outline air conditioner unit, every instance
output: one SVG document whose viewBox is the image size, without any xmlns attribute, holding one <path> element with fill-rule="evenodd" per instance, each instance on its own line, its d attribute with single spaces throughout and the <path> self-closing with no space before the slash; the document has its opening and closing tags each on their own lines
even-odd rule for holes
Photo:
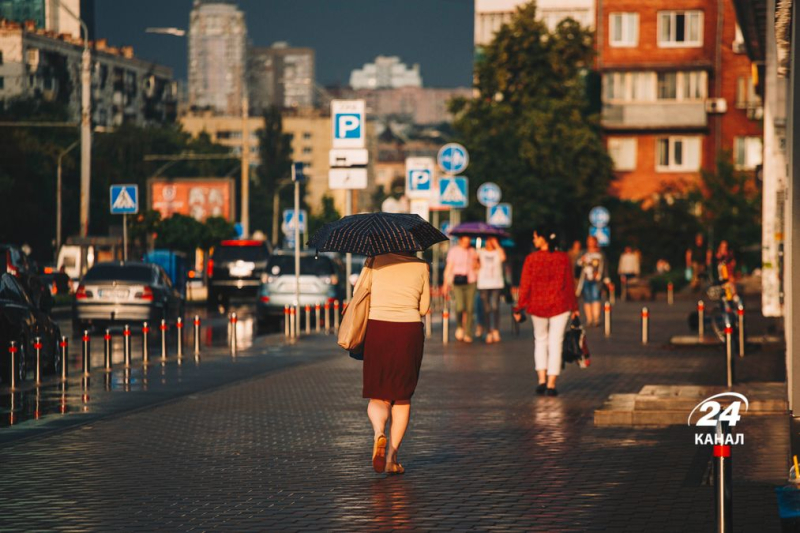
<svg viewBox="0 0 800 533">
<path fill-rule="evenodd" d="M 706 102 L 706 112 L 712 114 L 719 114 L 727 112 L 727 100 L 723 98 L 707 99 Z"/>
</svg>

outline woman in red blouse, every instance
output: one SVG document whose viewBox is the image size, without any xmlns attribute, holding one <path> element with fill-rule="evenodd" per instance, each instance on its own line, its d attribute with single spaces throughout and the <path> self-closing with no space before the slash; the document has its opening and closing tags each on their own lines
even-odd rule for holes
<svg viewBox="0 0 800 533">
<path fill-rule="evenodd" d="M 536 390 L 539 395 L 557 396 L 556 381 L 560 373 L 562 364 L 562 348 L 565 330 L 570 319 L 579 315 L 574 285 L 572 266 L 567 254 L 556 250 L 557 238 L 554 232 L 539 233 L 534 230 L 533 241 L 536 250 L 527 256 L 524 264 L 520 283 L 518 304 L 514 311 L 518 321 L 522 308 L 532 316 L 535 342 L 535 362 L 539 384 Z"/>
</svg>

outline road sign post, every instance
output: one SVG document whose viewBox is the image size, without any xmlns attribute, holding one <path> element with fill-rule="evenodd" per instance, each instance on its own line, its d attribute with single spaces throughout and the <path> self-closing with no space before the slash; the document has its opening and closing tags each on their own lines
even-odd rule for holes
<svg viewBox="0 0 800 533">
<path fill-rule="evenodd" d="M 295 245 L 294 257 L 295 271 L 295 305 L 298 309 L 300 305 L 300 249 L 301 245 L 300 240 L 300 183 L 304 181 L 305 177 L 303 171 L 303 163 L 294 162 L 292 166 L 292 180 L 294 183 L 294 232 L 293 230 Z"/>
<path fill-rule="evenodd" d="M 127 235 L 127 214 L 138 214 L 139 205 L 138 186 L 134 184 L 128 184 L 124 185 L 112 185 L 110 188 L 110 210 L 111 214 L 121 214 L 123 217 L 123 260 L 127 261 L 128 252 Z"/>
<path fill-rule="evenodd" d="M 489 215 L 487 219 L 487 223 L 495 226 L 507 228 L 512 226 L 512 207 L 510 203 L 499 203 L 488 208 Z"/>
</svg>

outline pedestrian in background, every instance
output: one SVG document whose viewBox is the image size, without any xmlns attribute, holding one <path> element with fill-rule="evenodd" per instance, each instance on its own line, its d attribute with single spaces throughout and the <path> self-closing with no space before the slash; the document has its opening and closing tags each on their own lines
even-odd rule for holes
<svg viewBox="0 0 800 533">
<path fill-rule="evenodd" d="M 708 271 L 712 262 L 712 253 L 710 248 L 704 243 L 703 233 L 696 234 L 694 243 L 687 249 L 685 254 L 686 262 L 687 279 L 691 281 L 691 288 L 696 291 L 699 290 L 702 278 Z"/>
<path fill-rule="evenodd" d="M 478 251 L 479 263 L 477 286 L 481 301 L 483 310 L 484 327 L 486 332 L 485 342 L 488 344 L 500 341 L 499 324 L 500 314 L 499 305 L 501 293 L 504 287 L 504 264 L 506 260 L 506 254 L 495 236 L 486 239 L 486 247 Z"/>
<path fill-rule="evenodd" d="M 583 254 L 582 244 L 579 240 L 575 240 L 572 244 L 571 248 L 567 253 L 571 265 L 573 269 L 573 275 L 576 286 L 580 277 L 581 272 L 582 268 L 578 265 L 578 261 Z"/>
<path fill-rule="evenodd" d="M 372 268 L 369 311 L 363 354 L 363 385 L 362 396 L 369 399 L 367 412 L 374 431 L 372 463 L 375 471 L 401 475 L 405 470 L 396 457 L 410 420 L 410 402 L 418 382 L 424 348 L 424 328 L 421 320 L 428 312 L 430 306 L 429 265 L 411 253 L 394 253 L 376 256 Z M 388 442 L 384 431 L 391 418 Z M 361 282 L 364 275 L 363 271 L 355 287 Z"/>
<path fill-rule="evenodd" d="M 477 274 L 479 267 L 479 261 L 477 252 L 471 245 L 471 237 L 461 235 L 458 240 L 458 244 L 448 251 L 444 276 L 444 284 L 443 288 L 445 293 L 452 287 L 455 304 L 455 311 L 458 323 L 455 335 L 457 340 L 471 343 L 474 330 L 474 306 L 477 288 Z"/>
<path fill-rule="evenodd" d="M 514 312 L 515 319 L 519 321 L 521 317 L 520 310 L 526 310 L 531 316 L 533 325 L 535 344 L 534 355 L 538 381 L 536 393 L 540 395 L 557 396 L 556 382 L 562 368 L 562 352 L 565 331 L 570 317 L 576 318 L 579 314 L 575 291 L 572 267 L 568 255 L 557 250 L 557 235 L 553 232 L 533 232 L 533 242 L 536 250 L 527 256 L 522 271 L 519 293 L 519 300 Z"/>
<path fill-rule="evenodd" d="M 608 282 L 607 261 L 605 255 L 600 249 L 596 237 L 590 236 L 586 240 L 587 250 L 577 262 L 582 269 L 579 285 L 579 290 L 583 298 L 587 325 L 593 327 L 599 327 L 601 311 L 601 292 L 602 284 Z"/>
<path fill-rule="evenodd" d="M 626 246 L 620 257 L 618 267 L 618 272 L 620 279 L 626 282 L 633 278 L 639 277 L 640 273 L 640 259 L 638 254 L 633 250 L 631 246 Z"/>
</svg>

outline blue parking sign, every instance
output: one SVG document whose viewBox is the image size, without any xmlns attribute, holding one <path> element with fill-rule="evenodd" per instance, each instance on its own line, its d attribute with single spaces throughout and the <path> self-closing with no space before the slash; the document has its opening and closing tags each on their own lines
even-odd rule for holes
<svg viewBox="0 0 800 533">
<path fill-rule="evenodd" d="M 364 148 L 365 144 L 365 104 L 364 100 L 331 100 L 331 109 L 332 131 L 333 134 L 332 145 L 333 149 Z"/>
<path fill-rule="evenodd" d="M 439 179 L 439 202 L 442 206 L 454 208 L 466 208 L 468 205 L 468 179 L 465 177 L 449 177 Z"/>
<path fill-rule="evenodd" d="M 335 126 L 335 137 L 338 139 L 358 139 L 361 135 L 361 119 L 360 115 L 353 113 L 341 113 L 336 115 Z"/>
<path fill-rule="evenodd" d="M 112 185 L 110 188 L 110 210 L 111 214 L 137 214 L 139 209 L 138 200 L 138 185 Z"/>
</svg>

